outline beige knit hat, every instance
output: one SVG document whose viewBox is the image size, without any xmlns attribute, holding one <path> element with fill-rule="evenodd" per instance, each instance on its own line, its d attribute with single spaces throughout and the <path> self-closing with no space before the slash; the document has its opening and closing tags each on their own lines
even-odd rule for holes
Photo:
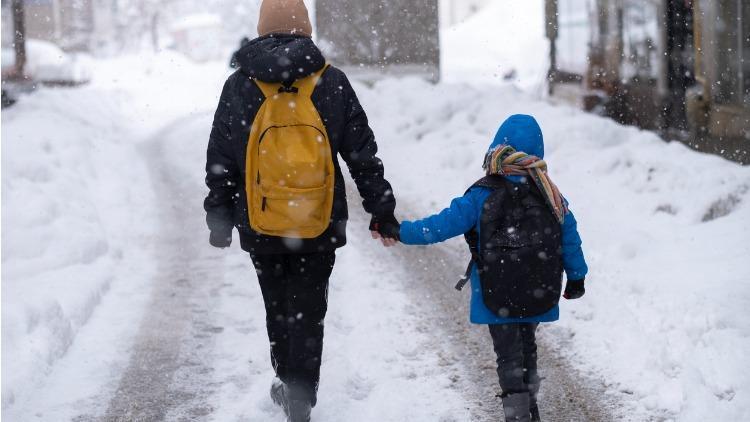
<svg viewBox="0 0 750 422">
<path fill-rule="evenodd" d="M 290 34 L 312 37 L 312 28 L 307 8 L 302 0 L 263 0 L 260 8 L 258 24 L 257 28 L 259 37 L 270 34 Z"/>
</svg>

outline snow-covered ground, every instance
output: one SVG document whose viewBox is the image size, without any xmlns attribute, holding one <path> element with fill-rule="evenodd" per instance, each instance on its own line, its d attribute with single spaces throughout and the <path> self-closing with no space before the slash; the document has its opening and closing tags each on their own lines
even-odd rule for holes
<svg viewBox="0 0 750 422">
<path fill-rule="evenodd" d="M 176 117 L 211 108 L 224 71 L 220 65 L 197 67 L 181 57 L 166 54 L 159 57 L 140 56 L 97 63 L 95 80 L 88 86 L 76 89 L 41 89 L 2 113 L 2 357 L 2 405 L 5 410 L 38 387 L 53 370 L 56 362 L 68 352 L 79 333 L 93 317 L 109 292 L 126 285 L 137 285 L 146 290 L 155 264 L 149 247 L 156 225 L 153 209 L 158 200 L 153 194 L 147 169 L 137 151 L 138 142 Z M 139 310 L 134 306 L 128 311 L 134 320 L 138 320 Z M 195 84 L 196 79 L 207 79 L 215 84 Z M 123 327 L 124 336 L 138 325 Z M 194 103 L 203 93 L 207 93 L 202 103 Z M 205 85 L 210 87 L 201 93 L 199 88 Z"/>
<path fill-rule="evenodd" d="M 543 62 L 523 62 L 518 58 L 541 44 L 536 34 L 500 45 L 487 36 L 471 42 L 471 25 L 495 25 L 505 35 L 524 31 L 523 15 L 508 14 L 506 23 L 480 16 L 444 33 L 447 51 L 467 50 L 446 59 L 446 83 L 435 86 L 410 78 L 355 85 L 377 135 L 387 174 L 397 192 L 400 218 L 418 217 L 440 209 L 481 175 L 481 158 L 500 122 L 514 112 L 535 114 L 544 130 L 550 173 L 575 210 L 591 271 L 583 300 L 564 303 L 561 321 L 543 331 L 574 366 L 595 379 L 601 379 L 632 420 L 750 420 L 750 381 L 741 369 L 750 366 L 750 325 L 744 317 L 750 303 L 750 244 L 750 169 L 658 139 L 656 135 L 535 99 L 534 75 L 545 68 Z M 226 72 L 222 64 L 195 65 L 176 55 L 126 57 L 93 64 L 93 84 L 73 90 L 42 89 L 2 112 L 2 414 L 12 420 L 68 420 L 78 412 L 98 414 L 117 386 L 158 278 L 157 241 L 163 232 L 156 210 L 181 204 L 154 191 L 149 145 L 158 141 L 168 148 L 163 166 L 186 174 L 184 201 L 192 219 L 201 220 L 202 162 L 211 115 Z M 461 398 L 430 348 L 415 348 L 434 339 L 418 328 L 418 315 L 412 315 L 402 286 L 409 278 L 368 259 L 374 246 L 363 227 L 351 226 L 351 244 L 340 252 L 332 283 L 320 404 L 314 414 L 325 420 L 469 420 Z M 260 295 L 248 261 L 235 244 L 221 272 L 235 284 L 220 291 L 213 319 L 225 329 L 214 340 L 211 402 L 216 420 L 281 418 L 266 396 L 270 374 Z M 516 67 L 523 91 L 511 85 L 477 87 L 477 82 L 494 78 L 507 68 Z M 523 7 L 541 9 L 541 2 L 525 2 Z M 455 239 L 449 247 L 463 249 L 463 240 Z M 497 55 L 501 70 L 487 65 Z M 453 274 L 434 282 L 453 283 Z"/>
<path fill-rule="evenodd" d="M 714 156 L 697 153 L 678 143 L 666 143 L 653 134 L 564 107 L 535 101 L 512 86 L 480 89 L 460 84 L 431 85 L 417 80 L 384 80 L 371 88 L 357 87 L 379 140 L 388 178 L 392 181 L 398 198 L 415 209 L 401 209 L 400 218 L 416 217 L 440 210 L 481 176 L 482 157 L 502 119 L 517 112 L 536 115 L 544 132 L 549 171 L 576 213 L 591 271 L 587 281 L 587 295 L 581 301 L 563 302 L 561 321 L 552 332 L 563 346 L 560 351 L 581 370 L 606 381 L 613 393 L 622 392 L 630 407 L 645 416 L 655 414 L 667 419 L 690 421 L 707 419 L 744 420 L 750 417 L 750 381 L 740 368 L 749 367 L 750 325 L 743 316 L 750 305 L 750 244 L 750 169 Z M 464 248 L 463 238 L 452 241 L 455 248 Z M 419 92 L 419 97 L 401 94 Z"/>
<path fill-rule="evenodd" d="M 168 53 L 163 56 L 130 57 L 96 63 L 93 85 L 73 90 L 42 89 L 3 113 L 3 305 L 2 314 L 3 416 L 11 420 L 58 421 L 102 416 L 112 412 L 111 398 L 122 388 L 121 377 L 134 366 L 131 361 L 154 309 L 163 309 L 152 302 L 177 275 L 163 275 L 163 268 L 183 255 L 185 248 L 162 240 L 181 230 L 190 230 L 189 240 L 200 256 L 189 263 L 208 278 L 195 294 L 216 304 L 207 307 L 205 324 L 212 323 L 212 350 L 197 354 L 210 370 L 208 398 L 213 420 L 281 420 L 280 410 L 271 404 L 267 391 L 272 376 L 260 294 L 248 257 L 235 246 L 225 263 L 207 243 L 202 207 L 205 147 L 212 115 L 226 71 L 221 64 L 198 66 Z M 402 289 L 403 274 L 389 271 L 388 263 L 367 262 L 368 249 L 377 247 L 363 223 L 350 231 L 353 247 L 341 252 L 332 278 L 322 386 L 318 417 L 332 421 L 353 419 L 378 421 L 423 420 L 468 420 L 468 412 L 450 367 L 439 365 L 438 348 L 423 346 L 435 340 L 417 328 L 421 320 L 407 317 L 411 305 Z M 175 221 L 176 227 L 164 226 L 162 210 L 181 206 L 188 222 Z M 175 186 L 167 195 L 154 189 L 154 178 L 166 174 Z M 179 419 L 187 409 L 177 406 L 166 417 Z M 175 382 L 191 376 L 175 371 Z M 362 275 L 362 264 L 374 271 Z"/>
<path fill-rule="evenodd" d="M 318 404 L 313 413 L 315 420 L 328 421 L 469 421 L 469 413 L 460 394 L 461 385 L 450 378 L 458 369 L 440 362 L 440 348 L 432 345 L 436 340 L 418 328 L 424 322 L 412 315 L 412 306 L 402 284 L 407 277 L 390 263 L 376 260 L 371 251 L 382 246 L 370 238 L 366 219 L 358 218 L 348 228 L 349 245 L 338 252 L 330 283 L 329 306 L 325 324 L 326 333 Z M 240 250 L 236 231 L 232 249 L 220 252 L 227 255 L 218 302 L 212 324 L 225 328 L 216 337 L 210 360 L 214 372 L 212 378 L 217 388 L 210 393 L 209 401 L 214 408 L 211 419 L 217 421 L 252 421 L 283 420 L 282 412 L 269 400 L 268 391 L 273 374 L 269 357 L 262 298 L 248 255 Z M 195 181 L 200 182 L 200 171 L 205 164 L 205 147 L 212 115 L 206 113 L 164 140 L 165 150 L 182 158 L 170 164 L 180 174 L 196 174 Z M 198 205 L 206 190 L 199 182 L 186 186 L 180 197 L 191 198 Z M 203 211 L 197 206 L 198 237 L 208 250 Z M 352 218 L 361 213 L 358 198 L 352 198 Z"/>
</svg>

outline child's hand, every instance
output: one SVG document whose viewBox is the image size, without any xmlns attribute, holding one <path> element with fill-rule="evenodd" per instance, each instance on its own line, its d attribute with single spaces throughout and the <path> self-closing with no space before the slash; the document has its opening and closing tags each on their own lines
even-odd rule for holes
<svg viewBox="0 0 750 422">
<path fill-rule="evenodd" d="M 385 247 L 390 247 L 394 246 L 398 243 L 398 239 L 389 238 L 385 238 L 380 235 L 381 234 L 376 231 L 371 231 L 371 235 L 373 239 L 380 239 L 382 243 Z"/>
<path fill-rule="evenodd" d="M 577 299 L 581 297 L 585 294 L 584 282 L 585 278 L 580 280 L 568 280 L 565 289 L 563 296 L 566 299 L 570 300 Z"/>
<path fill-rule="evenodd" d="M 388 247 L 393 246 L 398 243 L 400 236 L 400 224 L 396 218 L 392 215 L 378 216 L 373 215 L 369 227 L 373 239 L 381 239 L 384 246 Z"/>
</svg>

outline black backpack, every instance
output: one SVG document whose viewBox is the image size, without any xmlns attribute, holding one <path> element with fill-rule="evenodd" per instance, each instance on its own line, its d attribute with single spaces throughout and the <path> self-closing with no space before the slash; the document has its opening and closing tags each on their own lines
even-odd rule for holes
<svg viewBox="0 0 750 422">
<path fill-rule="evenodd" d="M 473 256 L 466 275 L 456 287 L 459 291 L 469 279 L 472 264 L 476 262 L 485 305 L 496 315 L 506 318 L 523 318 L 541 315 L 555 307 L 559 301 L 562 285 L 562 227 L 547 204 L 538 187 L 532 183 L 513 183 L 498 174 L 481 178 L 472 187 L 486 187 L 493 191 L 484 203 L 479 224 L 479 233 L 475 227 L 464 235 Z M 477 247 L 481 243 L 481 252 Z"/>
</svg>

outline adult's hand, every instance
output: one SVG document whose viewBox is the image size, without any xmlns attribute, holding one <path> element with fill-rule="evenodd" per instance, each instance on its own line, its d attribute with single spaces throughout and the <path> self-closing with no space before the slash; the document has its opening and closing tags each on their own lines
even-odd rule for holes
<svg viewBox="0 0 750 422">
<path fill-rule="evenodd" d="M 213 230 L 210 232 L 209 243 L 213 246 L 219 248 L 228 248 L 231 244 L 232 238 L 232 234 L 231 230 L 227 232 L 222 232 L 217 230 Z"/>
<path fill-rule="evenodd" d="M 386 247 L 395 245 L 400 240 L 400 224 L 393 214 L 387 215 L 373 215 L 369 228 L 374 239 L 380 239 Z"/>
</svg>

